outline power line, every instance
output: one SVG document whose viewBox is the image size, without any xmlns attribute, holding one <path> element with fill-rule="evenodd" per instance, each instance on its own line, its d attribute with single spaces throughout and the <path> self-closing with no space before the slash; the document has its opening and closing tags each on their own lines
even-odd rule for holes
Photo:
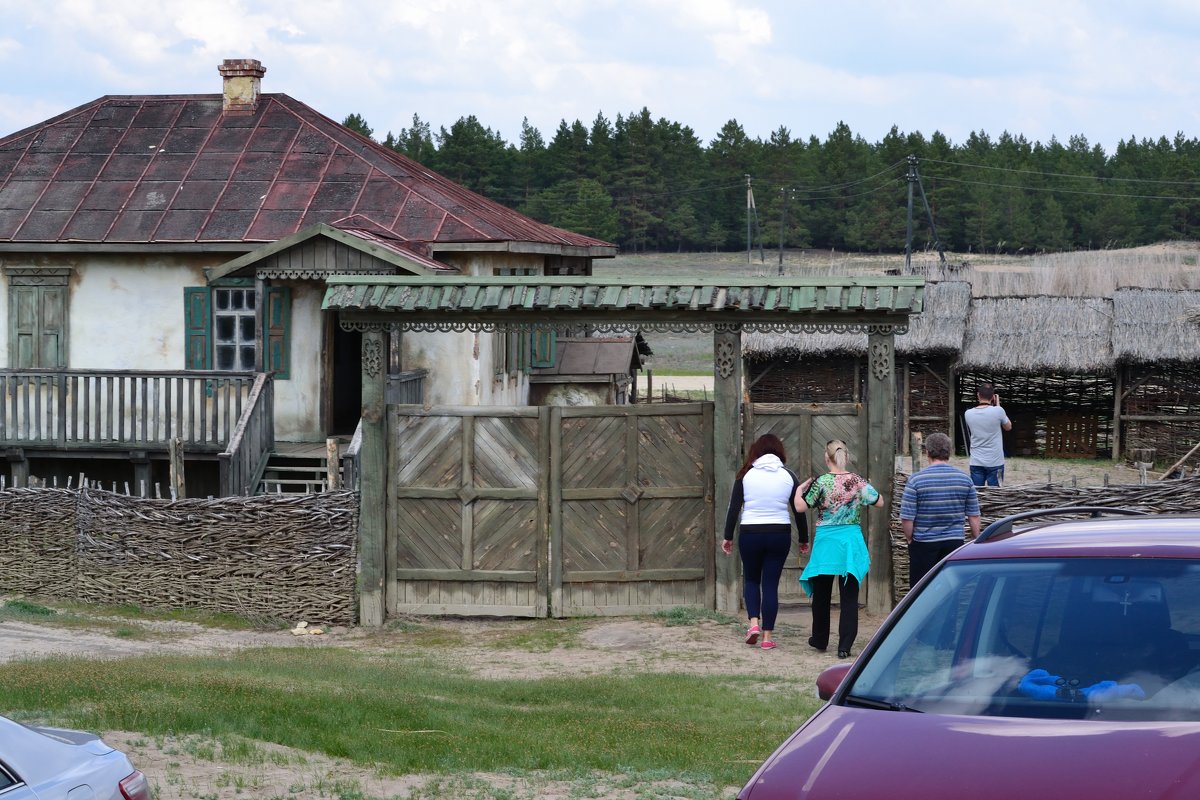
<svg viewBox="0 0 1200 800">
<path fill-rule="evenodd" d="M 930 180 L 940 180 L 952 183 L 989 187 L 1056 194 L 1065 194 L 1111 198 L 1120 198 L 1153 200 L 1200 202 L 1200 197 L 1130 194 L 1125 193 L 1084 190 L 1076 190 L 1057 187 L 1038 187 L 961 179 L 949 176 L 928 174 Z"/>
<path fill-rule="evenodd" d="M 1013 173 L 1084 180 L 1091 180 L 1109 182 L 1144 183 L 1150 184 L 1196 186 L 1200 186 L 1200 179 L 1187 181 L 1177 181 L 1141 178 L 1129 178 L 1092 175 L 1048 172 L 980 164 L 947 161 L 928 158 L 921 158 L 921 162 L 953 166 Z"/>
</svg>

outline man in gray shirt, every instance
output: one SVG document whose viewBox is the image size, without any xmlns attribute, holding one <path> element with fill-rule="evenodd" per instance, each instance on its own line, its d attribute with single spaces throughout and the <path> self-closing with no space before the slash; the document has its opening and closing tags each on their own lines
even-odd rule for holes
<svg viewBox="0 0 1200 800">
<path fill-rule="evenodd" d="M 978 406 L 963 413 L 970 440 L 970 453 L 969 468 L 971 479 L 975 486 L 1000 486 L 1004 468 L 1004 456 L 1002 432 L 1011 430 L 1012 424 L 1000 404 L 1000 398 L 990 383 L 981 383 L 977 391 Z"/>
</svg>

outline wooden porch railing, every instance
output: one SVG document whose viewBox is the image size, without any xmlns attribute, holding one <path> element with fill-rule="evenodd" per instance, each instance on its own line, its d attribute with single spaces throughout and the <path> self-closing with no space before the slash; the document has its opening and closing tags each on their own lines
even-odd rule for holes
<svg viewBox="0 0 1200 800">
<path fill-rule="evenodd" d="M 342 488 L 357 491 L 360 459 L 360 453 L 362 441 L 362 422 L 361 417 L 349 444 L 341 456 L 341 466 Z"/>
<path fill-rule="evenodd" d="M 254 494 L 274 447 L 273 379 L 270 374 L 258 374 L 246 402 L 245 411 L 241 416 L 225 450 L 219 455 L 221 492 L 223 496 Z"/>
<path fill-rule="evenodd" d="M 208 371 L 124 371 L 0 369 L 0 447 L 52 447 L 58 449 L 165 449 L 172 438 L 180 438 L 188 450 L 218 453 L 225 450 L 246 409 L 256 380 L 256 374 Z"/>
</svg>

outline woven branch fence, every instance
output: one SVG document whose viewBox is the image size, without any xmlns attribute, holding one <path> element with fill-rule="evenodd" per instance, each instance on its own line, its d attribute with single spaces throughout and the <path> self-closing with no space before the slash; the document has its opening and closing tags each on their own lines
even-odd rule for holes
<svg viewBox="0 0 1200 800">
<path fill-rule="evenodd" d="M 131 604 L 144 607 L 201 609 L 258 618 L 350 624 L 356 620 L 356 542 L 358 497 L 355 492 L 166 500 L 131 497 L 96 489 L 33 488 L 0 490 L 0 592 L 106 604 Z"/>
<path fill-rule="evenodd" d="M 1005 516 L 1026 511 L 1071 506 L 1097 506 L 1136 509 L 1152 513 L 1200 513 L 1200 476 L 1145 484 L 1129 484 L 1086 487 L 1052 484 L 1028 484 L 999 487 L 985 487 L 978 489 L 982 527 Z M 897 603 L 908 592 L 908 552 L 899 515 L 901 499 L 908 475 L 897 474 L 895 481 L 890 521 L 890 532 L 894 580 L 893 599 Z"/>
</svg>

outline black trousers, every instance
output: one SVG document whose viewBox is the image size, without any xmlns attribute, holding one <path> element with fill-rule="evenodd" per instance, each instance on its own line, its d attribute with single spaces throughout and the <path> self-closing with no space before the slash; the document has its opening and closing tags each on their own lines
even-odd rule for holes
<svg viewBox="0 0 1200 800">
<path fill-rule="evenodd" d="M 838 582 L 840 610 L 838 634 L 839 638 L 838 651 L 849 651 L 853 645 L 858 631 L 858 607 L 859 581 L 852 575 L 848 574 L 844 577 L 831 575 L 816 575 L 808 579 L 812 589 L 811 605 L 812 617 L 812 629 L 811 644 L 819 649 L 827 648 L 830 636 L 830 623 L 833 583 Z"/>
<path fill-rule="evenodd" d="M 908 545 L 909 563 L 909 589 L 914 586 L 946 556 L 964 544 L 963 539 L 930 542 L 923 542 L 915 540 Z"/>
<path fill-rule="evenodd" d="M 742 526 L 738 544 L 743 566 L 744 602 L 748 618 L 761 617 L 761 630 L 774 631 L 779 607 L 778 594 L 779 583 L 790 548 L 790 525 L 774 526 Z"/>
</svg>

